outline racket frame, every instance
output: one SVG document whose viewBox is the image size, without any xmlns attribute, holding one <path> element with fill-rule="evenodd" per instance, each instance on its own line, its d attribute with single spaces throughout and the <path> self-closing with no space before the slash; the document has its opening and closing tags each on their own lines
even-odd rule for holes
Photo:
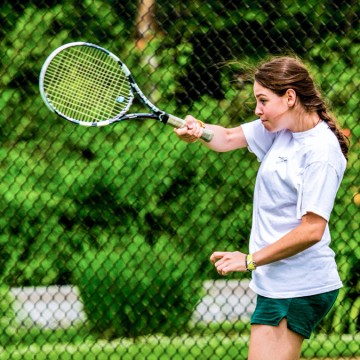
<svg viewBox="0 0 360 360">
<path fill-rule="evenodd" d="M 176 128 L 186 127 L 186 123 L 184 120 L 161 110 L 156 106 L 146 97 L 137 84 L 127 66 L 121 60 L 121 59 L 111 52 L 95 44 L 87 42 L 72 42 L 63 45 L 54 50 L 46 59 L 42 67 L 39 78 L 39 87 L 41 96 L 44 102 L 49 109 L 61 117 L 67 120 L 82 126 L 95 127 L 105 126 L 117 122 L 133 119 L 153 119 Z M 77 46 L 86 46 L 94 48 L 103 52 L 117 62 L 118 64 L 129 81 L 130 86 L 129 95 L 129 99 L 127 104 L 118 115 L 110 119 L 95 122 L 78 120 L 70 117 L 64 114 L 55 107 L 48 98 L 45 89 L 45 77 L 48 67 L 56 56 L 61 52 L 71 47 L 75 47 Z M 143 105 L 150 109 L 152 113 L 128 113 L 134 99 L 134 93 L 136 93 Z M 213 134 L 211 130 L 204 128 L 201 138 L 207 142 L 211 141 Z"/>
</svg>

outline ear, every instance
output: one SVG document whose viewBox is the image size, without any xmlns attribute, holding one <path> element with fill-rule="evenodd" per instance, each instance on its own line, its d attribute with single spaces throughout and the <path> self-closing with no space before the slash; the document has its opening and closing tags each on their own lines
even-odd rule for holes
<svg viewBox="0 0 360 360">
<path fill-rule="evenodd" d="M 296 102 L 296 98 L 297 96 L 295 90 L 291 89 L 288 89 L 285 94 L 286 100 L 289 107 L 290 108 L 294 107 Z"/>
</svg>

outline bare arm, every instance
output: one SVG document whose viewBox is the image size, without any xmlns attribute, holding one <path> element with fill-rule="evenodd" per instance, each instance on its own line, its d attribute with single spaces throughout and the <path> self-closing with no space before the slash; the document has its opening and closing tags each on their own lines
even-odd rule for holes
<svg viewBox="0 0 360 360">
<path fill-rule="evenodd" d="M 314 245 L 321 240 L 327 223 L 325 219 L 313 213 L 308 213 L 302 217 L 302 221 L 298 226 L 274 243 L 255 253 L 253 255 L 254 260 L 259 266 L 268 264 L 295 255 L 304 250 Z"/>
<path fill-rule="evenodd" d="M 294 229 L 272 244 L 252 254 L 254 260 L 258 266 L 264 265 L 290 257 L 299 253 L 312 246 L 321 240 L 327 223 L 325 219 L 313 213 L 308 213 L 302 217 L 301 223 Z M 245 260 L 246 254 L 239 252 L 214 252 L 209 259 L 214 263 L 217 270 L 220 274 L 225 275 L 231 272 L 238 271 L 246 271 Z"/>
<path fill-rule="evenodd" d="M 221 152 L 225 152 L 248 146 L 243 132 L 242 127 L 229 128 L 225 128 L 221 126 L 213 125 L 206 124 L 205 127 L 212 130 L 214 132 L 214 136 L 212 140 L 208 143 L 201 140 L 204 145 L 211 149 L 215 151 Z M 201 135 L 203 130 L 196 118 L 188 115 L 185 119 L 187 126 L 179 129 L 174 129 L 175 133 L 179 136 L 179 138 L 187 142 L 193 142 L 197 140 Z"/>
</svg>

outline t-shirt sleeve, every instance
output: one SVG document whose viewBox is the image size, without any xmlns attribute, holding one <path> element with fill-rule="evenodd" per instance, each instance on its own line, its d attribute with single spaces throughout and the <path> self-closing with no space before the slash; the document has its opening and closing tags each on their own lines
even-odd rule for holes
<svg viewBox="0 0 360 360">
<path fill-rule="evenodd" d="M 271 133 L 265 129 L 260 120 L 256 120 L 251 122 L 247 123 L 241 125 L 247 142 L 249 151 L 254 153 L 257 157 L 258 161 L 261 162 L 265 155 L 268 151 L 272 145 L 276 136 L 276 133 Z"/>
<path fill-rule="evenodd" d="M 327 162 L 318 161 L 311 164 L 305 169 L 300 197 L 298 202 L 297 217 L 299 219 L 308 212 L 312 212 L 322 217 L 329 222 L 330 215 L 333 208 L 336 195 L 342 179 L 342 173 L 339 173 L 333 165 Z"/>
</svg>

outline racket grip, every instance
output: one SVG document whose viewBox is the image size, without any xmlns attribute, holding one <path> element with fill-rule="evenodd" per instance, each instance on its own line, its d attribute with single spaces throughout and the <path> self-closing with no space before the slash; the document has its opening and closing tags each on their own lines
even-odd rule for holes
<svg viewBox="0 0 360 360">
<path fill-rule="evenodd" d="M 176 128 L 181 128 L 186 126 L 186 124 L 185 120 L 169 114 L 168 117 L 167 121 L 166 123 Z M 203 132 L 200 138 L 207 142 L 210 142 L 212 139 L 214 135 L 213 131 L 209 129 L 205 128 L 203 128 Z"/>
</svg>

